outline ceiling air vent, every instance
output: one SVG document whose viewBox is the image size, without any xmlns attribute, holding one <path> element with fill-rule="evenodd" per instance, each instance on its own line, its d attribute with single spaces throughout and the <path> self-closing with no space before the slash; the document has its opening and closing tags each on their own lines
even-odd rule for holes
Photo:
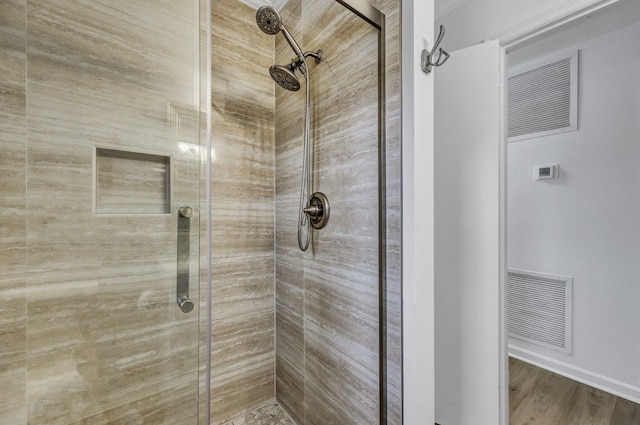
<svg viewBox="0 0 640 425">
<path fill-rule="evenodd" d="M 509 142 L 559 133 L 578 129 L 577 101 L 578 97 L 578 50 L 572 54 L 549 57 L 542 60 L 515 68 L 509 72 L 508 83 L 508 138 Z"/>
<path fill-rule="evenodd" d="M 571 338 L 572 320 L 572 293 L 573 279 L 565 277 L 512 269 L 508 269 L 507 321 L 509 344 L 518 345 L 515 340 L 522 340 L 536 345 L 570 354 L 572 350 Z"/>
</svg>

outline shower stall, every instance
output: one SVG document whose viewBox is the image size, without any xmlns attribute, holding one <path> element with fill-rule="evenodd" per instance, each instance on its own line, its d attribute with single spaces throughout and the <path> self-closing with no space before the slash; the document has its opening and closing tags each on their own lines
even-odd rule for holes
<svg viewBox="0 0 640 425">
<path fill-rule="evenodd" d="M 0 297 L 0 423 L 17 425 L 126 424 L 181 425 L 238 424 L 258 423 L 323 424 L 402 424 L 400 232 L 400 97 L 399 0 L 173 0 L 0 0 Z"/>
</svg>

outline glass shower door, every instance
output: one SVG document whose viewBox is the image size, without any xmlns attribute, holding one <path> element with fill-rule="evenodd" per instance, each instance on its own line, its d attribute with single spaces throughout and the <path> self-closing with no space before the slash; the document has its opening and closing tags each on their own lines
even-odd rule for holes
<svg viewBox="0 0 640 425">
<path fill-rule="evenodd" d="M 198 420 L 198 313 L 200 165 L 199 4 L 197 0 L 158 2 L 139 0 L 120 1 L 12 0 L 1 5 L 16 21 L 0 19 L 0 30 L 21 42 L 4 45 L 12 59 L 11 74 L 4 73 L 2 84 L 11 76 L 21 83 L 20 102 L 0 104 L 2 114 L 14 114 L 1 122 L 2 150 L 16 153 L 2 156 L 2 166 L 19 170 L 11 175 L 2 174 L 0 199 L 14 206 L 2 216 L 3 250 L 11 242 L 12 263 L 1 262 L 0 295 L 10 297 L 12 309 L 0 308 L 0 424 L 196 424 Z M 4 238 L 10 228 L 12 240 Z"/>
</svg>

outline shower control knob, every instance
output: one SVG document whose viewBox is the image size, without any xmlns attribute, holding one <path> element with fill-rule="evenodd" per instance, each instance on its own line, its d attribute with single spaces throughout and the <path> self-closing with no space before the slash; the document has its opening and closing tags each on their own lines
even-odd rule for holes
<svg viewBox="0 0 640 425">
<path fill-rule="evenodd" d="M 179 306 L 183 313 L 187 313 L 191 312 L 194 308 L 194 304 L 187 295 L 182 295 L 178 297 L 177 302 Z"/>
<path fill-rule="evenodd" d="M 318 205 L 314 206 L 309 206 L 305 208 L 304 207 L 304 212 L 310 216 L 313 217 L 317 217 L 322 215 L 323 211 L 322 207 L 321 205 Z"/>
<path fill-rule="evenodd" d="M 303 210 L 309 217 L 309 222 L 314 229 L 321 229 L 325 227 L 329 219 L 330 213 L 330 208 L 328 198 L 322 192 L 315 192 L 311 197 L 307 206 Z"/>
</svg>

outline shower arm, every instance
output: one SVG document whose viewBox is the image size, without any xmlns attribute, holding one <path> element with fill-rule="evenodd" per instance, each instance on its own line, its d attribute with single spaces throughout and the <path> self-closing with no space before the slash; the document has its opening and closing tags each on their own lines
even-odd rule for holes
<svg viewBox="0 0 640 425">
<path fill-rule="evenodd" d="M 322 62 L 324 55 L 324 53 L 322 49 L 320 49 L 316 52 L 309 51 L 304 53 L 305 58 L 309 57 L 313 57 L 315 60 L 316 64 L 320 64 Z"/>
<path fill-rule="evenodd" d="M 313 57 L 316 64 L 320 64 L 324 57 L 324 53 L 322 49 L 320 49 L 316 52 L 308 51 L 303 54 L 304 58 Z M 289 68 L 293 71 L 302 67 L 302 65 L 306 65 L 306 59 L 304 62 L 297 57 L 293 57 L 290 62 Z M 306 74 L 305 77 L 306 79 Z"/>
</svg>

